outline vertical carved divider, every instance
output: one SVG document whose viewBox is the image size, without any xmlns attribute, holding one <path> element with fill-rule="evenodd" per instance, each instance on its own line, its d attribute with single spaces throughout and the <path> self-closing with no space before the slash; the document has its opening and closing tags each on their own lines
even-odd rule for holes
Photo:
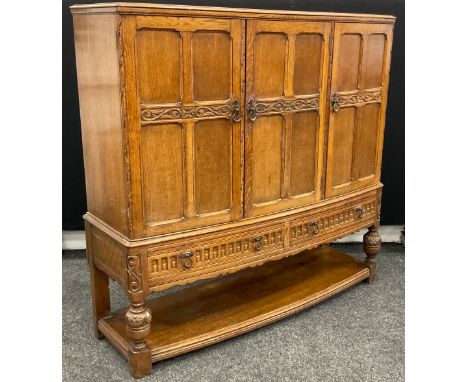
<svg viewBox="0 0 468 382">
<path fill-rule="evenodd" d="M 152 366 L 151 353 L 145 342 L 146 337 L 150 334 L 152 316 L 151 311 L 147 309 L 144 302 L 145 294 L 143 289 L 141 255 L 127 255 L 127 286 L 127 292 L 131 305 L 125 316 L 128 337 L 132 340 L 128 354 L 129 365 L 131 373 L 136 377 L 142 377 L 151 373 Z"/>
</svg>

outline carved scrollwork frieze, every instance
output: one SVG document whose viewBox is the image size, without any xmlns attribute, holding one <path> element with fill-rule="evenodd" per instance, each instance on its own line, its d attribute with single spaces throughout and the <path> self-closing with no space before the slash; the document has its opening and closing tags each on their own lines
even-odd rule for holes
<svg viewBox="0 0 468 382">
<path fill-rule="evenodd" d="M 274 114 L 278 113 L 299 111 L 316 110 L 319 108 L 319 93 L 309 98 L 303 98 L 291 100 L 281 99 L 277 100 L 269 101 L 256 100 L 255 105 L 255 112 L 257 115 L 268 114 Z"/>
<path fill-rule="evenodd" d="M 231 118 L 231 104 L 218 104 L 216 105 L 179 106 L 167 107 L 162 106 L 150 107 L 142 106 L 141 113 L 141 118 L 142 122 L 152 122 L 164 120 L 189 119 L 211 117 L 224 117 Z"/>
<path fill-rule="evenodd" d="M 333 101 L 337 103 L 338 107 L 349 106 L 353 105 L 360 104 L 372 103 L 381 102 L 381 98 L 382 94 L 381 89 L 374 90 L 366 90 L 363 92 L 356 92 L 349 94 L 345 94 L 337 92 Z"/>
</svg>

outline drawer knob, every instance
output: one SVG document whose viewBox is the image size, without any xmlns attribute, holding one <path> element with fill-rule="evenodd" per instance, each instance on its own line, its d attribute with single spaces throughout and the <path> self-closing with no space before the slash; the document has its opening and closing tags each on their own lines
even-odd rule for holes
<svg viewBox="0 0 468 382">
<path fill-rule="evenodd" d="M 316 220 L 309 222 L 309 224 L 308 224 L 312 231 L 313 236 L 314 235 L 317 235 L 319 232 L 319 222 Z"/>
<path fill-rule="evenodd" d="M 362 206 L 359 206 L 355 208 L 355 212 L 359 220 L 360 219 L 363 217 L 364 211 L 364 210 Z"/>
<path fill-rule="evenodd" d="M 193 253 L 191 252 L 187 252 L 185 253 L 179 254 L 179 260 L 180 258 L 183 262 L 183 264 L 186 269 L 190 269 L 192 266 L 192 259 Z"/>
<path fill-rule="evenodd" d="M 252 241 L 254 244 L 254 248 L 257 252 L 258 251 L 262 248 L 263 242 L 263 236 L 260 236 L 253 238 Z"/>
<path fill-rule="evenodd" d="M 237 123 L 241 121 L 240 108 L 239 101 L 235 97 L 232 107 L 232 121 L 235 123 Z"/>
</svg>

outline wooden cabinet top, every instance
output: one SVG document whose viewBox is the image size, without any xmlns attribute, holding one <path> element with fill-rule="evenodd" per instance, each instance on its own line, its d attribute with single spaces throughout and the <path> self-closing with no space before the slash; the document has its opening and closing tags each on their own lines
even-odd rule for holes
<svg viewBox="0 0 468 382">
<path fill-rule="evenodd" d="M 178 15 L 182 16 L 187 15 L 193 16 L 195 15 L 216 17 L 274 19 L 305 20 L 310 20 L 352 22 L 363 22 L 394 23 L 396 17 L 388 15 L 356 14 L 317 12 L 295 11 L 254 9 L 201 6 L 164 4 L 136 3 L 119 3 L 100 3 L 94 4 L 74 5 L 70 7 L 73 14 L 87 13 L 109 13 L 147 15 Z"/>
</svg>

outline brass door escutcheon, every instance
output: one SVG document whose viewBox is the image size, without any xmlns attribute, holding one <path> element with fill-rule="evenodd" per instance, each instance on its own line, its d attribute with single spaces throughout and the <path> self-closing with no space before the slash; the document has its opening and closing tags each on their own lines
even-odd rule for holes
<svg viewBox="0 0 468 382">
<path fill-rule="evenodd" d="M 340 108 L 340 106 L 338 101 L 338 97 L 336 93 L 334 93 L 332 97 L 331 102 L 332 108 L 334 112 L 338 112 Z"/>
<path fill-rule="evenodd" d="M 232 121 L 235 123 L 237 123 L 241 121 L 240 106 L 239 102 L 236 97 L 232 105 Z"/>
<path fill-rule="evenodd" d="M 253 122 L 256 120 L 256 109 L 255 111 L 256 105 L 256 101 L 254 100 L 250 100 L 248 103 L 247 108 L 247 112 L 249 120 Z"/>
</svg>

